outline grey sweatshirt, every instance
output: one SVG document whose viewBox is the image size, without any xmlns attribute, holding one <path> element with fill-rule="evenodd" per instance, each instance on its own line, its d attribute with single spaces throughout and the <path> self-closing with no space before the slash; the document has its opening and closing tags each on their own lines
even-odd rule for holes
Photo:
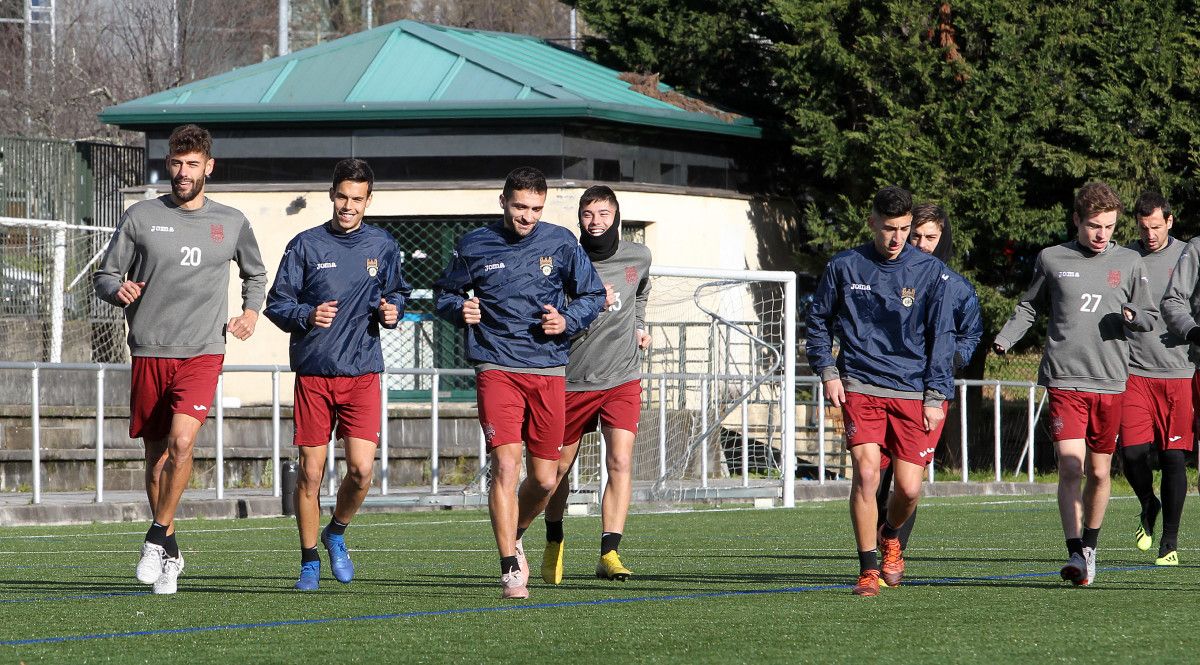
<svg viewBox="0 0 1200 665">
<path fill-rule="evenodd" d="M 1200 237 L 1191 240 L 1185 245 L 1170 277 L 1167 289 L 1161 301 L 1162 311 L 1167 330 L 1176 335 L 1184 337 L 1198 325 L 1195 314 L 1200 312 L 1200 289 L 1197 289 L 1197 283 L 1200 278 Z M 1200 350 L 1194 345 L 1189 345 L 1189 356 L 1196 368 L 1200 368 Z"/>
<path fill-rule="evenodd" d="M 1150 331 L 1158 318 L 1157 304 L 1152 298 L 1144 264 L 1138 253 L 1111 243 L 1102 253 L 1095 253 L 1073 241 L 1044 249 L 1038 255 L 1031 284 L 1018 303 L 1012 316 L 994 340 L 1008 350 L 1024 335 L 1039 314 L 1049 315 L 1047 341 L 1039 371 L 1039 384 L 1048 387 L 1114 394 L 1123 392 L 1128 374 L 1129 346 L 1125 330 Z M 1133 320 L 1125 323 L 1122 308 L 1130 308 Z"/>
<path fill-rule="evenodd" d="M 572 339 L 566 376 L 566 390 L 571 391 L 585 391 L 604 390 L 640 378 L 642 354 L 637 345 L 636 330 L 645 328 L 645 314 L 650 288 L 649 270 L 652 258 L 650 250 L 643 244 L 622 240 L 612 257 L 592 263 L 604 284 L 611 284 L 616 298 L 614 304 L 600 313 L 587 329 Z"/>
<path fill-rule="evenodd" d="M 1130 353 L 1129 372 L 1135 375 L 1153 378 L 1190 378 L 1196 369 L 1188 357 L 1188 344 L 1184 338 L 1169 331 L 1165 320 L 1158 320 L 1150 332 L 1129 332 Z M 1172 237 L 1168 237 L 1167 244 L 1156 252 L 1150 253 L 1139 239 L 1127 246 L 1141 255 L 1149 280 L 1152 301 L 1158 302 L 1163 299 L 1179 258 L 1186 244 Z M 1163 316 L 1167 312 L 1163 304 Z"/>
<path fill-rule="evenodd" d="M 242 310 L 260 310 L 265 296 L 266 271 L 250 224 L 241 212 L 206 198 L 202 208 L 189 211 L 175 205 L 168 194 L 156 199 L 135 203 L 125 212 L 93 278 L 97 296 L 113 305 L 122 306 L 115 296 L 125 280 L 145 283 L 140 297 L 124 309 L 129 328 L 128 342 L 133 356 L 184 358 L 205 354 L 224 354 L 225 328 L 229 316 L 228 305 L 229 260 L 237 263 L 242 284 Z"/>
</svg>

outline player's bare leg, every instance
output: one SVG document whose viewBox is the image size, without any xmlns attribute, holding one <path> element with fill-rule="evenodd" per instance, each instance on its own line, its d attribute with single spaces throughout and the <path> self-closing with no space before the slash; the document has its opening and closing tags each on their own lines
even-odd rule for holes
<svg viewBox="0 0 1200 665">
<path fill-rule="evenodd" d="M 329 444 L 324 444 L 317 446 L 297 446 L 299 454 L 299 466 L 294 494 L 294 499 L 301 551 L 301 572 L 294 588 L 305 591 L 318 589 L 320 574 L 320 560 L 317 548 L 320 508 L 319 497 L 324 477 Z"/>
<path fill-rule="evenodd" d="M 1086 488 L 1082 488 L 1085 475 L 1097 470 L 1087 460 L 1088 454 L 1085 441 L 1079 438 L 1055 442 L 1059 475 L 1058 496 L 1058 508 L 1069 555 L 1068 561 L 1061 570 L 1062 578 L 1076 585 L 1090 585 L 1095 573 L 1095 541 L 1099 528 L 1089 526 L 1091 503 L 1098 498 L 1097 492 L 1102 494 L 1106 504 L 1109 491 L 1109 483 L 1099 484 L 1089 478 Z M 1108 472 L 1108 464 L 1102 462 L 1101 466 Z M 1102 520 L 1104 512 L 1101 508 L 1098 517 Z"/>
<path fill-rule="evenodd" d="M 546 541 L 542 562 L 542 579 L 549 584 L 560 584 L 563 577 L 564 534 L 563 522 L 570 491 L 570 484 L 566 477 L 575 461 L 579 450 L 579 441 L 562 446 L 560 453 L 560 458 L 558 462 L 556 488 L 548 497 L 545 507 Z M 522 513 L 520 526 L 524 528 L 529 526 L 540 510 L 531 509 L 529 514 Z"/>
<path fill-rule="evenodd" d="M 149 499 L 153 491 L 157 496 L 153 508 L 154 520 L 147 534 L 137 569 L 137 578 L 144 583 L 153 583 L 155 594 L 174 594 L 177 588 L 177 579 L 184 567 L 184 561 L 175 538 L 174 519 L 178 504 L 191 478 L 194 442 L 203 421 L 187 415 L 177 413 L 173 415 L 165 447 L 165 459 L 157 476 L 157 482 L 152 489 L 148 482 L 147 495 Z M 151 479 L 154 473 L 150 466 L 150 452 L 148 452 L 147 480 Z M 160 564 L 157 576 L 154 571 L 156 558 Z"/>
<path fill-rule="evenodd" d="M 144 443 L 146 463 L 144 473 L 145 489 L 152 516 L 158 503 L 160 483 L 162 471 L 168 459 L 166 439 L 143 439 Z"/>
<path fill-rule="evenodd" d="M 339 488 L 332 519 L 321 534 L 320 541 L 325 546 L 334 578 L 345 585 L 353 580 L 355 570 L 345 540 L 346 529 L 361 506 L 369 490 L 372 479 L 376 445 L 372 440 L 349 437 L 344 442 L 347 471 Z"/>
<path fill-rule="evenodd" d="M 875 443 L 864 443 L 850 448 L 854 476 L 853 476 L 850 495 L 850 509 L 857 547 L 860 552 L 873 551 L 877 548 L 877 523 L 878 517 L 876 496 L 879 480 L 879 467 L 880 445 Z"/>
</svg>

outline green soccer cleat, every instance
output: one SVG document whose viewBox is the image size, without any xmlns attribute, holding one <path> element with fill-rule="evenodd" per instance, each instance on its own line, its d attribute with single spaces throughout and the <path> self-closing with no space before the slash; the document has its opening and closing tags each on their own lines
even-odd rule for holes
<svg viewBox="0 0 1200 665">
<path fill-rule="evenodd" d="M 1153 535 L 1147 532 L 1144 526 L 1139 519 L 1139 525 L 1135 533 L 1136 545 L 1139 550 L 1146 551 L 1150 549 L 1153 544 Z"/>
<path fill-rule="evenodd" d="M 541 570 L 543 579 L 546 583 L 557 585 L 561 583 L 563 578 L 563 564 L 564 542 L 551 542 L 547 541 L 544 551 Z"/>
<path fill-rule="evenodd" d="M 596 576 L 602 579 L 626 581 L 633 573 L 623 565 L 616 550 L 613 550 L 600 557 L 596 570 Z"/>
<path fill-rule="evenodd" d="M 1162 556 L 1156 558 L 1155 565 L 1160 566 L 1179 566 L 1179 559 L 1177 550 L 1172 550 Z"/>
</svg>

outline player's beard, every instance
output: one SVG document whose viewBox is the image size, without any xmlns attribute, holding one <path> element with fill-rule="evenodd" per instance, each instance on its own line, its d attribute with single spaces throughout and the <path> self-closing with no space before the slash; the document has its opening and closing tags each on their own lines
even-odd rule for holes
<svg viewBox="0 0 1200 665">
<path fill-rule="evenodd" d="M 185 196 L 182 192 L 178 178 L 172 180 L 171 184 L 173 196 L 182 204 L 189 203 L 203 192 L 206 180 L 205 174 L 192 179 L 192 186 Z"/>
</svg>

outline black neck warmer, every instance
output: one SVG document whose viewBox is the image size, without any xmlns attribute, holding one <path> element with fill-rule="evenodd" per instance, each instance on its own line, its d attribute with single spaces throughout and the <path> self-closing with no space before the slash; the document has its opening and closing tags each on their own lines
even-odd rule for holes
<svg viewBox="0 0 1200 665">
<path fill-rule="evenodd" d="M 610 258 L 617 250 L 620 238 L 620 216 L 619 212 L 615 214 L 613 223 L 605 232 L 598 236 L 591 236 L 580 223 L 581 238 L 580 243 L 592 261 L 600 261 Z"/>
</svg>

